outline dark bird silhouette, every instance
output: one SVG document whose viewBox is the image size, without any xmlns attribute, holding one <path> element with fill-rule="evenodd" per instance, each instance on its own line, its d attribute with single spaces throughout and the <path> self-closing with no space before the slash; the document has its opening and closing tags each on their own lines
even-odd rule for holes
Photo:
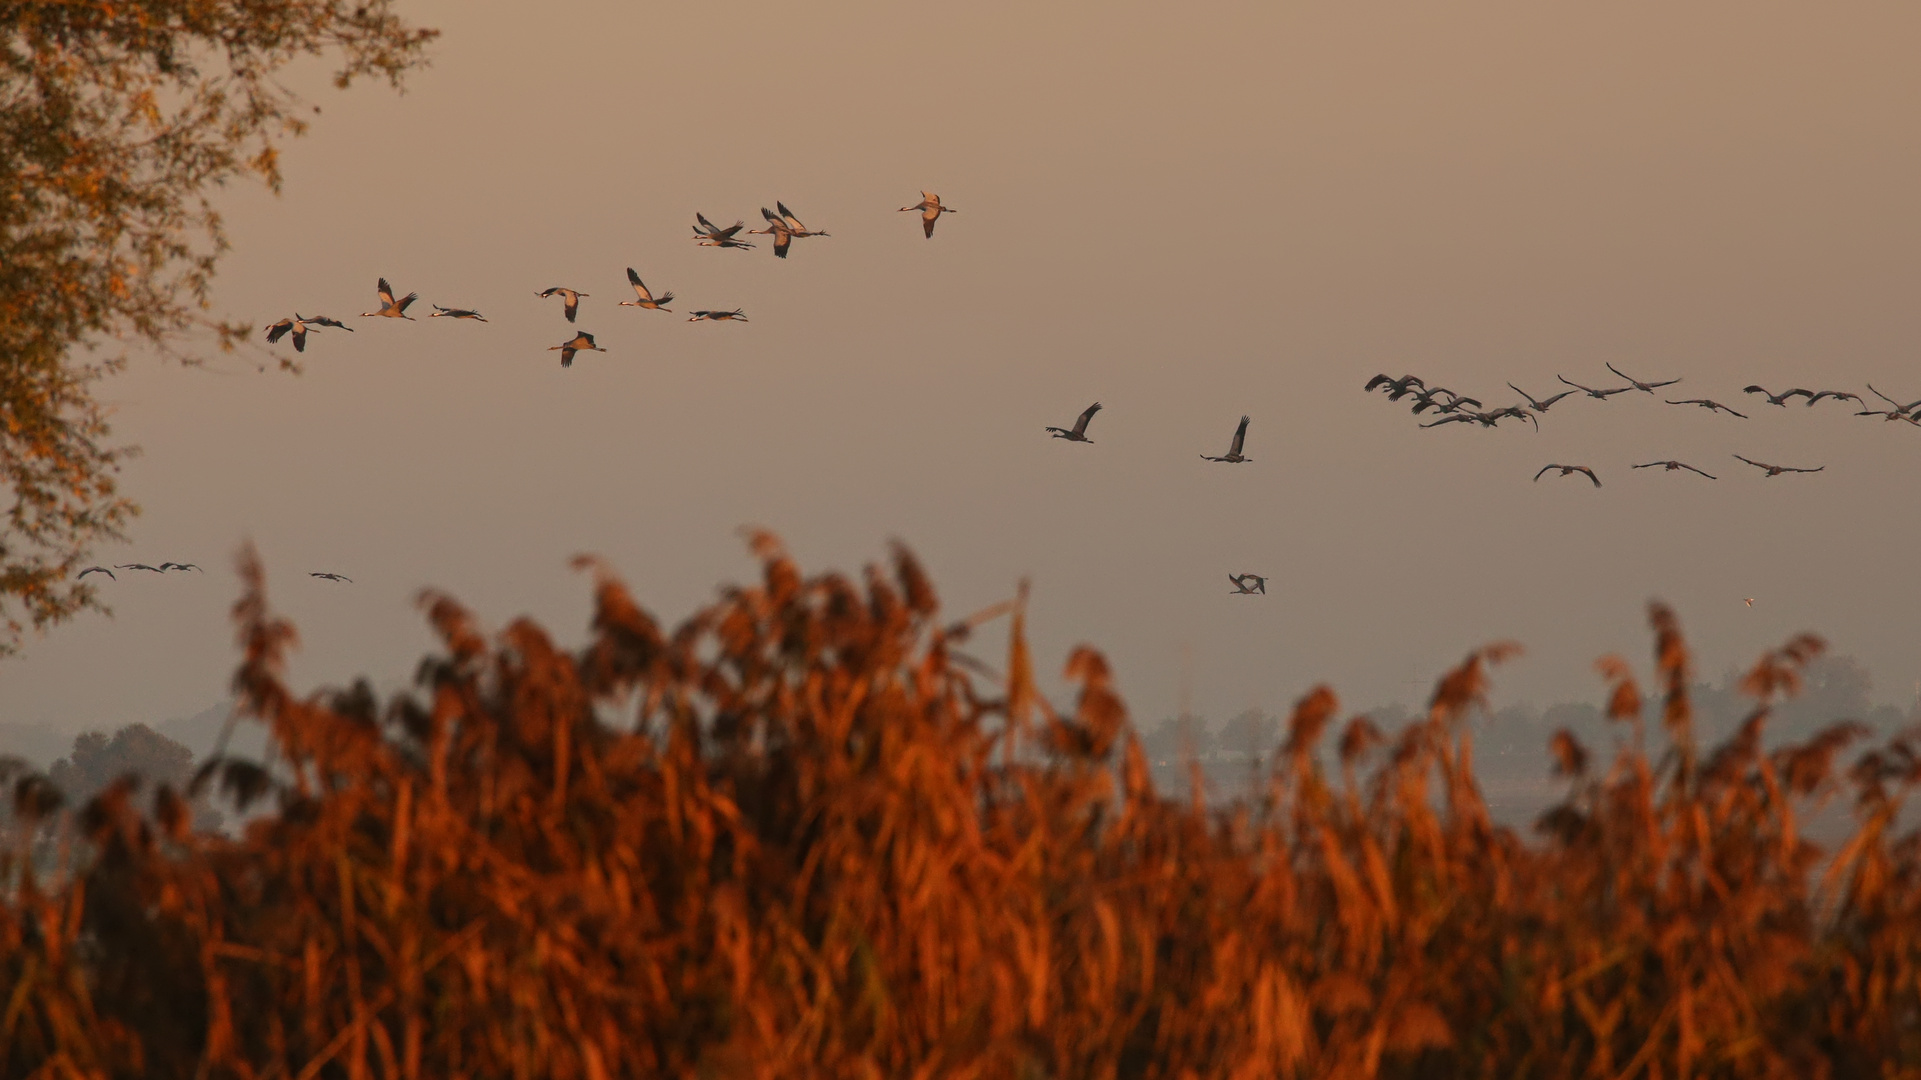
<svg viewBox="0 0 1921 1080">
<path fill-rule="evenodd" d="M 1675 460 L 1667 460 L 1635 465 L 1631 468 L 1638 469 L 1660 466 L 1666 471 L 1689 470 L 1712 480 L 1718 478 L 1697 468 Z"/>
<path fill-rule="evenodd" d="M 733 226 L 724 229 L 713 225 L 702 213 L 696 212 L 697 223 L 693 227 L 695 241 L 701 246 L 749 249 L 755 247 L 753 243 L 737 239 L 737 235 L 744 227 L 744 222 L 737 221 Z"/>
<path fill-rule="evenodd" d="M 1538 413 L 1546 413 L 1554 403 L 1577 392 L 1573 390 L 1566 391 L 1555 394 L 1543 400 L 1536 399 L 1510 382 L 1507 385 L 1521 395 L 1528 403 L 1528 407 Z"/>
<path fill-rule="evenodd" d="M 1236 587 L 1236 591 L 1229 595 L 1265 594 L 1265 583 L 1267 578 L 1257 574 L 1246 573 L 1237 575 L 1231 574 L 1227 577 Z"/>
<path fill-rule="evenodd" d="M 310 576 L 315 578 L 327 580 L 338 583 L 352 583 L 352 579 L 344 575 L 331 572 L 310 572 Z"/>
<path fill-rule="evenodd" d="M 1585 474 L 1596 488 L 1603 485 L 1590 467 L 1583 465 L 1570 465 L 1550 464 L 1545 466 L 1535 475 L 1534 480 L 1538 482 L 1541 476 L 1552 470 L 1559 470 L 1559 475 L 1564 477 L 1576 472 Z"/>
<path fill-rule="evenodd" d="M 418 297 L 418 293 L 410 293 L 396 301 L 392 288 L 384 277 L 377 280 L 377 289 L 380 305 L 376 311 L 361 313 L 363 317 L 383 317 L 411 319 L 414 317 L 405 314 L 406 310 Z"/>
<path fill-rule="evenodd" d="M 1470 405 L 1478 407 L 1484 404 L 1478 399 L 1460 395 L 1444 387 L 1436 387 L 1423 390 L 1414 395 L 1416 402 L 1410 411 L 1417 416 L 1430 407 L 1435 409 L 1437 413 L 1444 414 L 1460 410 Z M 1446 402 L 1439 400 L 1441 395 L 1446 395 Z"/>
<path fill-rule="evenodd" d="M 135 563 L 133 564 L 115 564 L 115 569 L 127 569 L 151 571 L 158 573 L 164 572 L 161 568 L 141 563 Z"/>
<path fill-rule="evenodd" d="M 637 295 L 637 299 L 633 301 L 621 301 L 618 306 L 632 306 L 651 310 L 672 311 L 664 306 L 675 298 L 673 292 L 666 292 L 657 298 L 652 295 L 634 269 L 630 267 L 626 269 L 628 278 Z"/>
<path fill-rule="evenodd" d="M 689 321 L 727 321 L 731 320 L 736 321 L 749 322 L 740 309 L 735 309 L 730 311 L 720 310 L 699 310 L 692 312 Z"/>
<path fill-rule="evenodd" d="M 1672 405 L 1695 405 L 1707 409 L 1711 412 L 1717 411 L 1724 411 L 1739 418 L 1748 418 L 1744 415 L 1726 406 L 1708 399 L 1696 399 L 1672 400 L 1663 399 Z"/>
<path fill-rule="evenodd" d="M 1364 390 L 1370 392 L 1382 385 L 1388 386 L 1389 400 L 1396 400 L 1413 392 L 1414 388 L 1426 389 L 1424 381 L 1418 377 L 1410 374 L 1397 379 L 1392 378 L 1384 374 L 1377 374 L 1365 383 Z"/>
<path fill-rule="evenodd" d="M 577 351 L 597 351 L 604 352 L 609 351 L 596 345 L 594 336 L 583 331 L 577 333 L 572 339 L 559 345 L 550 347 L 548 351 L 562 351 L 561 367 L 570 367 Z"/>
<path fill-rule="evenodd" d="M 292 318 L 283 317 L 265 328 L 266 341 L 270 344 L 275 344 L 284 336 L 291 333 L 293 344 L 297 352 L 304 352 L 306 338 L 312 327 L 309 322 L 296 313 Z"/>
<path fill-rule="evenodd" d="M 174 570 L 204 572 L 197 564 L 174 562 L 163 562 L 159 568 L 162 571 Z"/>
<path fill-rule="evenodd" d="M 1249 417 L 1244 415 L 1240 420 L 1229 449 L 1225 455 L 1217 457 L 1204 454 L 1200 455 L 1206 460 L 1218 462 L 1240 463 L 1252 460 L 1242 455 L 1246 433 L 1249 423 Z"/>
<path fill-rule="evenodd" d="M 1866 406 L 1860 396 L 1849 392 L 1824 390 L 1811 394 L 1806 405 L 1811 406 L 1824 398 L 1832 398 L 1838 400 L 1852 400 L 1858 405 Z"/>
<path fill-rule="evenodd" d="M 1804 388 L 1794 388 L 1775 394 L 1756 384 L 1745 387 L 1742 392 L 1750 394 L 1762 394 L 1766 399 L 1768 404 L 1785 407 L 1787 399 L 1798 395 L 1808 398 L 1811 405 L 1814 393 Z"/>
<path fill-rule="evenodd" d="M 77 576 L 75 580 L 82 579 L 89 574 L 97 572 L 106 574 L 109 578 L 117 581 L 117 577 L 111 570 L 106 567 L 95 565 L 82 570 Z"/>
<path fill-rule="evenodd" d="M 1044 429 L 1054 437 L 1065 439 L 1069 441 L 1089 443 L 1093 441 L 1085 436 L 1085 432 L 1093 416 L 1103 408 L 1102 403 L 1096 402 L 1082 412 L 1071 429 L 1049 426 Z"/>
<path fill-rule="evenodd" d="M 1631 388 L 1652 394 L 1656 388 L 1678 383 L 1682 379 L 1669 380 L 1658 382 L 1644 382 L 1627 375 L 1608 362 L 1606 365 L 1610 371 L 1625 379 L 1631 384 Z"/>
<path fill-rule="evenodd" d="M 1611 395 L 1628 392 L 1636 388 L 1632 386 L 1599 390 L 1587 387 L 1557 375 L 1557 379 L 1568 385 L 1573 387 L 1591 397 L 1600 400 L 1605 400 Z"/>
<path fill-rule="evenodd" d="M 570 288 L 556 286 L 534 293 L 539 298 L 548 298 L 558 295 L 562 297 L 564 302 L 563 314 L 569 323 L 575 322 L 580 299 L 589 295 Z"/>
<path fill-rule="evenodd" d="M 428 317 L 448 317 L 458 319 L 467 319 L 485 322 L 489 321 L 476 311 L 469 309 L 447 308 L 434 303 L 435 310 Z"/>
<path fill-rule="evenodd" d="M 1738 454 L 1734 454 L 1737 459 L 1764 470 L 1766 478 L 1788 473 L 1810 473 L 1823 471 L 1825 466 L 1817 467 L 1812 469 L 1772 465 L 1748 459 Z"/>
<path fill-rule="evenodd" d="M 1903 414 L 1909 414 L 1921 406 L 1921 399 L 1904 405 L 1898 402 L 1884 394 L 1868 383 L 1868 388 L 1877 396 L 1895 408 L 1895 410 Z"/>
<path fill-rule="evenodd" d="M 345 324 L 334 318 L 323 316 L 305 318 L 305 322 L 310 328 L 315 327 L 338 328 L 354 333 L 354 328 Z"/>
<path fill-rule="evenodd" d="M 937 195 L 923 190 L 923 201 L 910 206 L 899 208 L 901 212 L 921 211 L 924 236 L 930 240 L 936 224 L 941 214 L 958 212 L 953 208 L 943 205 Z"/>
</svg>

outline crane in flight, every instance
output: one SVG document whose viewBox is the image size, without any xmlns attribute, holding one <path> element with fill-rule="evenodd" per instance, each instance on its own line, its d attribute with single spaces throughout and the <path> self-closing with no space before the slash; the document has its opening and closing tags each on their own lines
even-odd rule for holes
<svg viewBox="0 0 1921 1080">
<path fill-rule="evenodd" d="M 1807 468 L 1790 467 L 1768 464 L 1748 459 L 1741 455 L 1734 454 L 1737 459 L 1764 470 L 1765 477 L 1772 477 L 1787 473 L 1810 473 L 1823 471 L 1825 467 Z"/>
<path fill-rule="evenodd" d="M 729 310 L 695 310 L 688 321 L 736 321 L 749 322 L 740 309 Z"/>
<path fill-rule="evenodd" d="M 205 573 L 197 564 L 174 562 L 169 561 L 160 564 L 159 569 L 164 572 L 170 570 L 176 570 L 185 571 L 190 570 Z"/>
<path fill-rule="evenodd" d="M 1699 469 L 1676 460 L 1667 460 L 1635 465 L 1631 468 L 1638 469 L 1660 466 L 1666 471 L 1689 470 L 1712 480 L 1718 478 Z"/>
<path fill-rule="evenodd" d="M 737 221 L 733 226 L 723 229 L 714 225 L 701 213 L 696 212 L 697 223 L 693 226 L 694 238 L 699 246 L 750 249 L 756 246 L 751 242 L 737 239 L 737 235 L 744 227 L 744 222 Z"/>
<path fill-rule="evenodd" d="M 534 293 L 539 298 L 549 298 L 557 295 L 563 298 L 563 312 L 567 322 L 575 323 L 580 299 L 589 295 L 570 288 L 555 286 Z"/>
<path fill-rule="evenodd" d="M 363 317 L 377 317 L 400 318 L 412 320 L 412 316 L 405 314 L 407 307 L 417 300 L 418 293 L 410 293 L 396 301 L 392 288 L 384 277 L 377 280 L 377 294 L 381 304 L 376 311 L 361 313 Z"/>
<path fill-rule="evenodd" d="M 1049 426 L 1044 429 L 1054 437 L 1074 442 L 1091 443 L 1091 439 L 1087 438 L 1085 433 L 1090 421 L 1103 407 L 1099 401 L 1088 407 L 1081 413 L 1071 429 Z"/>
<path fill-rule="evenodd" d="M 671 291 L 663 293 L 659 298 L 654 297 L 633 268 L 629 267 L 627 271 L 628 280 L 637 294 L 637 299 L 633 301 L 621 301 L 618 306 L 631 306 L 651 310 L 672 311 L 664 306 L 675 298 Z"/>
<path fill-rule="evenodd" d="M 1810 395 L 1806 404 L 1810 407 L 1823 398 L 1833 398 L 1837 400 L 1851 400 L 1859 405 L 1866 406 L 1859 395 L 1848 392 L 1824 390 Z"/>
<path fill-rule="evenodd" d="M 1670 405 L 1695 405 L 1706 409 L 1711 412 L 1724 411 L 1738 418 L 1748 418 L 1744 415 L 1724 405 L 1709 399 L 1686 399 L 1680 400 L 1664 399 Z"/>
<path fill-rule="evenodd" d="M 82 579 L 89 574 L 94 573 L 104 573 L 111 579 L 117 581 L 117 577 L 111 570 L 103 566 L 96 565 L 84 569 L 77 575 L 76 580 Z"/>
<path fill-rule="evenodd" d="M 1267 578 L 1263 576 L 1249 573 L 1235 575 L 1231 573 L 1227 578 L 1236 586 L 1236 590 L 1231 595 L 1265 594 L 1265 583 Z"/>
<path fill-rule="evenodd" d="M 1583 473 L 1592 483 L 1594 487 L 1598 488 L 1603 485 L 1590 467 L 1583 465 L 1570 465 L 1550 464 L 1545 466 L 1535 475 L 1534 480 L 1538 482 L 1541 476 L 1552 470 L 1559 470 L 1559 475 L 1564 477 L 1576 472 Z"/>
<path fill-rule="evenodd" d="M 162 568 L 149 565 L 142 563 L 135 563 L 131 564 L 115 564 L 115 569 L 126 569 L 152 571 L 158 573 L 163 573 Z"/>
<path fill-rule="evenodd" d="M 1631 388 L 1652 394 L 1656 388 L 1678 383 L 1681 379 L 1668 380 L 1659 382 L 1645 382 L 1637 380 L 1616 368 L 1610 363 L 1605 364 L 1610 371 L 1625 379 L 1631 384 Z"/>
<path fill-rule="evenodd" d="M 469 309 L 449 308 L 434 304 L 435 309 L 428 317 L 449 317 L 457 319 L 466 319 L 484 322 L 489 321 L 476 311 Z"/>
<path fill-rule="evenodd" d="M 310 576 L 318 579 L 322 579 L 338 583 L 352 583 L 352 579 L 344 575 L 331 572 L 310 572 Z"/>
<path fill-rule="evenodd" d="M 597 345 L 592 334 L 581 331 L 568 341 L 549 348 L 548 351 L 562 351 L 561 364 L 563 368 L 570 367 L 577 351 L 593 351 L 606 352 L 607 350 Z"/>
<path fill-rule="evenodd" d="M 958 212 L 953 208 L 942 204 L 938 195 L 923 190 L 921 202 L 906 207 L 898 208 L 900 212 L 920 211 L 925 237 L 930 239 L 941 214 Z"/>
<path fill-rule="evenodd" d="M 1230 447 L 1226 454 L 1222 456 L 1199 455 L 1205 460 L 1217 462 L 1238 463 L 1246 462 L 1252 460 L 1242 455 L 1247 429 L 1250 421 L 1248 416 L 1243 415 L 1232 439 Z"/>
<path fill-rule="evenodd" d="M 284 336 L 291 333 L 293 344 L 297 352 L 304 352 L 307 334 L 313 329 L 314 324 L 305 319 L 296 312 L 290 319 L 285 317 L 265 327 L 265 336 L 268 344 L 275 344 Z"/>
<path fill-rule="evenodd" d="M 1557 375 L 1558 380 L 1598 400 L 1606 400 L 1609 396 L 1632 391 L 1635 387 L 1631 386 L 1619 388 L 1601 389 L 1597 390 L 1574 382 Z"/>
<path fill-rule="evenodd" d="M 1802 388 L 1792 388 L 1776 394 L 1757 384 L 1744 387 L 1743 392 L 1749 394 L 1761 394 L 1770 405 L 1785 407 L 1787 399 L 1797 396 L 1807 397 L 1811 405 L 1814 396 L 1812 391 Z"/>
<path fill-rule="evenodd" d="M 1545 414 L 1554 403 L 1579 391 L 1571 390 L 1558 393 L 1542 400 L 1536 399 L 1510 382 L 1507 385 L 1521 395 L 1528 403 L 1528 408 L 1536 413 Z"/>
</svg>

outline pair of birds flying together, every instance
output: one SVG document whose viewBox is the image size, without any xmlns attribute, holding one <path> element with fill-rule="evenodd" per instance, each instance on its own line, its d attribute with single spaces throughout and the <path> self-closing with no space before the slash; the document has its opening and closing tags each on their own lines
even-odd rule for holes
<svg viewBox="0 0 1921 1080">
<path fill-rule="evenodd" d="M 767 235 L 773 238 L 775 256 L 787 258 L 793 239 L 830 236 L 828 232 L 808 229 L 782 202 L 776 201 L 777 211 L 761 207 L 761 213 L 767 224 L 765 228 L 746 231 L 745 235 Z M 756 244 L 740 238 L 746 223 L 739 221 L 729 227 L 721 228 L 704 217 L 704 213 L 697 212 L 692 237 L 699 246 L 721 248 L 752 249 Z"/>
<path fill-rule="evenodd" d="M 1048 426 L 1043 429 L 1053 437 L 1073 442 L 1088 443 L 1094 442 L 1085 434 L 1092 419 L 1103 407 L 1102 403 L 1096 401 L 1081 413 L 1071 428 Z M 1242 455 L 1250 418 L 1244 414 L 1233 436 L 1227 454 L 1220 456 L 1200 455 L 1207 461 L 1241 463 L 1253 460 Z"/>
<path fill-rule="evenodd" d="M 1228 575 L 1228 580 L 1237 587 L 1231 595 L 1240 595 L 1265 594 L 1265 585 L 1267 578 L 1260 575 L 1248 573 Z"/>
</svg>

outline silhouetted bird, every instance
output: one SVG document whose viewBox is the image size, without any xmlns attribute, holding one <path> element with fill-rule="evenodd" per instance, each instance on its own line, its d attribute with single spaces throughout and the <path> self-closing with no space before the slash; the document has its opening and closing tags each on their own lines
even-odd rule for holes
<svg viewBox="0 0 1921 1080">
<path fill-rule="evenodd" d="M 1815 403 L 1824 398 L 1833 398 L 1839 400 L 1853 400 L 1856 404 L 1866 406 L 1860 396 L 1849 392 L 1822 390 L 1809 396 L 1807 403 L 1810 407 Z"/>
<path fill-rule="evenodd" d="M 1584 465 L 1569 465 L 1550 464 L 1545 466 L 1535 475 L 1534 480 L 1538 482 L 1539 478 L 1551 470 L 1559 470 L 1559 474 L 1564 477 L 1576 472 L 1585 474 L 1596 488 L 1603 486 L 1591 468 Z"/>
<path fill-rule="evenodd" d="M 310 576 L 320 579 L 323 579 L 338 583 L 352 583 L 352 579 L 338 573 L 326 572 L 310 572 Z"/>
<path fill-rule="evenodd" d="M 1044 429 L 1054 437 L 1076 442 L 1092 443 L 1092 440 L 1086 437 L 1085 432 L 1093 416 L 1103 408 L 1102 403 L 1096 402 L 1083 411 L 1071 429 L 1049 426 Z"/>
<path fill-rule="evenodd" d="M 1717 411 L 1724 411 L 1739 418 L 1748 418 L 1744 415 L 1726 406 L 1708 399 L 1693 399 L 1675 400 L 1663 399 L 1672 405 L 1695 405 L 1707 409 L 1711 412 Z"/>
<path fill-rule="evenodd" d="M 82 579 L 89 574 L 97 572 L 106 574 L 109 578 L 117 581 L 117 576 L 107 567 L 95 565 L 82 570 L 77 576 L 75 580 Z"/>
<path fill-rule="evenodd" d="M 1587 387 L 1557 375 L 1557 379 L 1596 399 L 1605 400 L 1612 395 L 1631 391 L 1636 388 L 1632 386 L 1599 390 Z"/>
<path fill-rule="evenodd" d="M 354 332 L 354 328 L 345 324 L 334 318 L 321 316 L 307 318 L 304 320 L 309 327 L 322 327 L 343 329 L 349 332 Z"/>
<path fill-rule="evenodd" d="M 1675 460 L 1667 460 L 1635 465 L 1631 467 L 1637 469 L 1661 466 L 1666 471 L 1686 470 L 1695 472 L 1712 480 L 1718 478 L 1697 468 Z"/>
<path fill-rule="evenodd" d="M 467 319 L 485 322 L 488 321 L 476 311 L 469 309 L 446 308 L 434 303 L 435 311 L 430 314 L 430 318 L 435 317 L 448 317 L 458 319 Z"/>
<path fill-rule="evenodd" d="M 392 288 L 385 278 L 380 278 L 377 283 L 377 294 L 380 300 L 380 306 L 376 311 L 361 313 L 363 317 L 383 317 L 413 319 L 405 314 L 407 307 L 417 299 L 417 293 L 410 293 L 396 301 Z"/>
<path fill-rule="evenodd" d="M 204 572 L 197 564 L 174 562 L 163 562 L 159 568 L 162 571 L 174 570 Z"/>
<path fill-rule="evenodd" d="M 1566 391 L 1555 394 L 1544 400 L 1537 400 L 1510 382 L 1508 385 L 1527 400 L 1529 408 L 1539 413 L 1546 413 L 1554 403 L 1579 391 L 1573 390 Z"/>
<path fill-rule="evenodd" d="M 1656 388 L 1678 383 L 1682 379 L 1669 380 L 1658 382 L 1644 382 L 1627 375 L 1608 362 L 1606 365 L 1610 371 L 1627 380 L 1631 384 L 1631 388 L 1652 394 Z"/>
<path fill-rule="evenodd" d="M 1785 407 L 1787 399 L 1798 395 L 1809 398 L 1811 403 L 1813 396 L 1813 392 L 1803 388 L 1794 388 L 1775 394 L 1755 383 L 1744 388 L 1743 392 L 1749 394 L 1762 394 L 1766 399 L 1768 404 Z"/>
<path fill-rule="evenodd" d="M 1229 595 L 1260 594 L 1265 594 L 1265 577 L 1253 574 L 1229 574 L 1228 578 L 1236 587 L 1236 592 Z"/>
<path fill-rule="evenodd" d="M 570 368 L 577 351 L 609 351 L 596 345 L 593 335 L 583 331 L 577 333 L 573 338 L 562 344 L 550 347 L 548 351 L 562 351 L 561 366 Z"/>
<path fill-rule="evenodd" d="M 901 212 L 921 211 L 924 236 L 931 239 L 936 224 L 941 214 L 957 212 L 953 208 L 943 205 L 937 195 L 923 190 L 923 201 L 910 206 L 899 208 Z"/>
<path fill-rule="evenodd" d="M 1240 463 L 1252 460 L 1243 456 L 1242 452 L 1250 417 L 1244 415 L 1240 420 L 1229 449 L 1225 455 L 1217 457 L 1204 454 L 1200 455 L 1206 460 L 1218 462 Z"/>
<path fill-rule="evenodd" d="M 667 292 L 656 298 L 652 295 L 634 269 L 630 267 L 626 269 L 628 278 L 637 295 L 637 299 L 633 301 L 621 301 L 618 306 L 632 306 L 651 310 L 672 311 L 664 306 L 675 298 L 673 292 Z"/>
<path fill-rule="evenodd" d="M 739 321 L 746 322 L 750 321 L 739 308 L 730 311 L 720 310 L 699 310 L 692 312 L 689 321 Z"/>
<path fill-rule="evenodd" d="M 1737 459 L 1764 470 L 1766 477 L 1771 477 L 1791 472 L 1796 473 L 1810 473 L 1823 471 L 1825 466 L 1810 469 L 1766 464 L 1734 454 Z"/>
<path fill-rule="evenodd" d="M 562 287 L 551 287 L 535 293 L 538 298 L 547 298 L 558 295 L 562 297 L 564 302 L 563 312 L 566 319 L 570 323 L 575 322 L 580 299 L 589 295 L 570 288 Z"/>
<path fill-rule="evenodd" d="M 1921 407 L 1921 399 L 1904 405 L 1898 402 L 1879 391 L 1868 383 L 1868 388 L 1877 396 L 1881 398 L 1898 411 L 1904 414 L 1912 413 L 1917 407 Z"/>
</svg>

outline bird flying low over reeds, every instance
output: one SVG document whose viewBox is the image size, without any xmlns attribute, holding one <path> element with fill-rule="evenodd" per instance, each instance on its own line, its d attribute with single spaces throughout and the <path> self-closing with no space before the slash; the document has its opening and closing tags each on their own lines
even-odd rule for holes
<svg viewBox="0 0 1921 1080">
<path fill-rule="evenodd" d="M 284 336 L 291 333 L 293 344 L 297 352 L 304 352 L 307 334 L 312 330 L 314 323 L 305 319 L 296 312 L 291 318 L 284 317 L 265 327 L 265 336 L 268 344 L 275 344 Z"/>
<path fill-rule="evenodd" d="M 1240 463 L 1252 460 L 1243 456 L 1242 452 L 1249 422 L 1249 416 L 1243 415 L 1232 439 L 1230 447 L 1224 456 L 1199 455 L 1205 460 L 1217 462 Z"/>
<path fill-rule="evenodd" d="M 674 295 L 670 290 L 657 298 L 653 296 L 635 270 L 629 266 L 627 273 L 628 279 L 637 296 L 636 300 L 619 302 L 619 306 L 631 306 L 651 310 L 672 311 L 663 306 L 674 299 Z"/>
<path fill-rule="evenodd" d="M 1265 583 L 1267 578 L 1257 574 L 1246 573 L 1236 575 L 1231 573 L 1227 578 L 1236 586 L 1236 590 L 1231 595 L 1265 594 Z"/>
<path fill-rule="evenodd" d="M 1724 411 L 1738 418 L 1746 419 L 1747 416 L 1710 399 L 1686 399 L 1680 400 L 1664 399 L 1670 405 L 1694 405 L 1706 409 L 1711 412 Z"/>
<path fill-rule="evenodd" d="M 736 235 L 744 228 L 744 222 L 737 221 L 733 226 L 723 229 L 714 225 L 698 211 L 696 215 L 697 222 L 693 227 L 695 240 L 701 246 L 750 249 L 754 247 L 753 243 L 737 239 Z"/>
<path fill-rule="evenodd" d="M 310 572 L 310 576 L 318 579 L 322 579 L 337 583 L 352 583 L 352 579 L 344 575 L 331 572 Z"/>
<path fill-rule="evenodd" d="M 117 581 L 117 576 L 107 567 L 95 565 L 82 570 L 76 577 L 76 580 L 81 579 L 92 573 L 105 573 L 109 578 Z"/>
<path fill-rule="evenodd" d="M 407 308 L 418 298 L 418 294 L 411 292 L 397 301 L 392 288 L 384 277 L 377 281 L 377 294 L 381 304 L 376 311 L 361 313 L 363 317 L 383 317 L 413 319 L 405 313 Z"/>
<path fill-rule="evenodd" d="M 1590 467 L 1583 465 L 1570 465 L 1550 464 L 1545 466 L 1535 475 L 1534 480 L 1538 482 L 1541 476 L 1552 470 L 1559 470 L 1559 475 L 1564 477 L 1577 472 L 1584 474 L 1596 488 L 1603 485 Z"/>
<path fill-rule="evenodd" d="M 570 367 L 577 351 L 595 351 L 606 352 L 607 350 L 597 345 L 592 334 L 581 331 L 568 341 L 556 346 L 550 347 L 548 351 L 558 351 L 562 352 L 561 363 L 562 368 Z"/>
<path fill-rule="evenodd" d="M 1789 467 L 1762 463 L 1735 453 L 1737 459 L 1761 469 L 1763 469 L 1766 477 L 1771 477 L 1787 473 L 1810 473 L 1823 471 L 1825 466 L 1810 468 Z"/>
<path fill-rule="evenodd" d="M 1718 478 L 1699 469 L 1676 460 L 1667 460 L 1635 465 L 1631 468 L 1638 469 L 1660 466 L 1666 471 L 1689 470 L 1712 480 Z"/>
<path fill-rule="evenodd" d="M 923 190 L 921 202 L 906 207 L 898 208 L 900 212 L 920 211 L 925 237 L 931 239 L 936 224 L 941 214 L 958 212 L 952 208 L 942 204 L 938 195 Z"/>
<path fill-rule="evenodd" d="M 449 308 L 434 304 L 435 310 L 428 317 L 448 317 L 458 319 L 466 319 L 484 322 L 488 321 L 476 311 L 469 309 Z"/>
<path fill-rule="evenodd" d="M 1081 413 L 1071 429 L 1049 426 L 1044 429 L 1053 437 L 1075 442 L 1092 443 L 1091 439 L 1087 438 L 1085 433 L 1090 421 L 1103 407 L 1099 401 L 1089 406 Z"/>
<path fill-rule="evenodd" d="M 1659 382 L 1645 382 L 1637 380 L 1616 368 L 1610 363 L 1605 364 L 1611 372 L 1625 379 L 1631 384 L 1631 388 L 1652 394 L 1656 388 L 1678 383 L 1681 379 L 1668 380 Z"/>
<path fill-rule="evenodd" d="M 736 321 L 749 322 L 740 309 L 728 310 L 699 310 L 692 312 L 689 321 L 727 321 L 731 320 Z"/>
<path fill-rule="evenodd" d="M 1557 375 L 1558 380 L 1598 400 L 1605 400 L 1612 395 L 1629 392 L 1637 388 L 1632 385 L 1620 388 L 1596 389 L 1576 383 L 1561 376 Z"/>
<path fill-rule="evenodd" d="M 566 321 L 575 323 L 580 299 L 589 295 L 570 288 L 555 286 L 541 291 L 537 291 L 535 295 L 539 298 L 548 298 L 558 295 L 562 297 L 564 304 L 563 311 Z"/>
</svg>

